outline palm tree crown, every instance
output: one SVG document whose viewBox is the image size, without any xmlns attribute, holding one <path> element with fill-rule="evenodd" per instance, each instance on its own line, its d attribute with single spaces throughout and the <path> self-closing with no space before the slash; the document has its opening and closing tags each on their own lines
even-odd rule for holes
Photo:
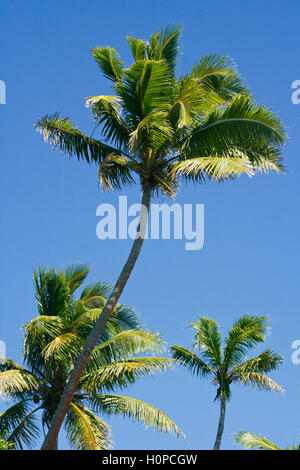
<svg viewBox="0 0 300 470">
<path fill-rule="evenodd" d="M 87 336 L 100 316 L 110 290 L 109 286 L 101 282 L 90 284 L 83 289 L 78 300 L 74 296 L 74 292 L 81 286 L 90 269 L 84 265 L 72 265 L 59 272 L 41 269 L 34 275 L 39 315 L 25 325 L 23 357 L 25 368 L 8 359 L 1 361 L 0 370 L 0 392 L 6 397 L 12 399 L 16 402 L 0 415 L 0 432 L 8 430 L 10 434 L 7 439 L 19 448 L 32 446 L 39 434 L 36 413 L 41 410 L 42 426 L 48 428 L 76 359 L 82 349 Z M 110 428 L 96 413 L 120 414 L 131 418 L 161 431 L 182 435 L 178 427 L 162 412 L 153 406 L 137 399 L 114 394 L 115 389 L 123 389 L 132 384 L 140 377 L 164 370 L 171 365 L 170 359 L 154 355 L 165 345 L 158 334 L 143 329 L 137 314 L 131 309 L 117 304 L 104 331 L 92 353 L 68 410 L 64 424 L 67 436 L 72 447 L 79 449 L 106 449 L 112 446 Z M 146 352 L 151 352 L 153 356 L 142 356 Z"/>
<path fill-rule="evenodd" d="M 176 345 L 171 347 L 172 356 L 178 361 L 179 365 L 187 367 L 189 371 L 201 377 L 211 376 L 213 380 L 213 385 L 217 387 L 215 399 L 221 401 L 221 415 L 215 449 L 219 449 L 224 425 L 225 405 L 231 396 L 231 384 L 236 383 L 255 386 L 260 390 L 268 390 L 276 392 L 283 392 L 282 387 L 265 374 L 276 369 L 282 362 L 283 358 L 270 349 L 266 349 L 255 358 L 247 358 L 248 352 L 258 344 L 264 342 L 267 329 L 267 316 L 250 316 L 246 315 L 236 321 L 225 339 L 225 343 L 223 348 L 219 325 L 212 318 L 200 317 L 198 321 L 190 324 L 195 334 L 193 346 L 190 350 Z"/>
<path fill-rule="evenodd" d="M 205 55 L 195 64 L 190 72 L 181 77 L 176 77 L 176 67 L 180 42 L 181 26 L 169 25 L 163 30 L 154 34 L 146 41 L 132 37 L 127 38 L 134 62 L 130 67 L 125 66 L 117 51 L 111 47 L 93 47 L 92 54 L 102 74 L 111 81 L 113 94 L 108 96 L 101 95 L 89 97 L 86 102 L 102 134 L 104 141 L 86 136 L 67 118 L 58 115 L 46 116 L 37 122 L 36 127 L 51 144 L 70 156 L 74 155 L 90 163 L 94 162 L 99 166 L 99 183 L 106 189 L 120 188 L 126 184 L 133 184 L 138 176 L 143 188 L 147 187 L 153 192 L 163 192 L 171 197 L 176 191 L 179 177 L 201 183 L 207 178 L 219 181 L 229 179 L 244 173 L 250 176 L 257 172 L 282 171 L 284 167 L 280 157 L 281 147 L 285 140 L 285 134 L 279 118 L 265 106 L 257 106 L 230 58 L 214 54 Z"/>
</svg>

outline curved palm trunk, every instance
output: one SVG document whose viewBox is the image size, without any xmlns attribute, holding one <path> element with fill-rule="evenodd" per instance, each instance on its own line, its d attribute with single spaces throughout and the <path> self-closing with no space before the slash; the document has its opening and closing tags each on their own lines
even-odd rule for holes
<svg viewBox="0 0 300 470">
<path fill-rule="evenodd" d="M 77 360 L 68 382 L 64 390 L 64 392 L 51 423 L 49 430 L 42 445 L 41 450 L 51 450 L 53 449 L 61 426 L 66 413 L 71 402 L 81 376 L 100 335 L 101 335 L 112 312 L 119 298 L 134 267 L 142 247 L 146 230 L 151 196 L 151 189 L 148 187 L 143 188 L 141 209 L 139 223 L 138 231 L 128 258 L 122 270 L 111 294 L 106 303 L 100 316 L 88 337 L 82 353 Z"/>
<path fill-rule="evenodd" d="M 218 429 L 216 439 L 213 450 L 220 450 L 221 440 L 224 427 L 225 413 L 226 405 L 226 401 L 223 399 L 221 399 L 220 411 L 220 415 Z"/>
</svg>

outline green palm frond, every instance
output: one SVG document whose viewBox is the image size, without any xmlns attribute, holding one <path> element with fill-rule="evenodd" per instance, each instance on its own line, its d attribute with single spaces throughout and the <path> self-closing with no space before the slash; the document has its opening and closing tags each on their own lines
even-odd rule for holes
<svg viewBox="0 0 300 470">
<path fill-rule="evenodd" d="M 85 308 L 89 309 L 90 308 L 97 308 L 102 307 L 106 304 L 106 299 L 111 291 L 111 287 L 109 284 L 101 282 L 96 282 L 87 285 L 82 291 L 80 298 L 80 300 L 83 304 Z"/>
<path fill-rule="evenodd" d="M 88 370 L 92 367 L 97 369 L 101 365 L 108 363 L 112 360 L 116 361 L 120 359 L 126 359 L 131 355 L 149 352 L 155 353 L 162 351 L 165 344 L 159 334 L 140 329 L 133 330 L 125 330 L 100 343 L 97 347 L 94 348 L 89 361 Z"/>
<path fill-rule="evenodd" d="M 117 305 L 113 311 L 111 316 L 106 325 L 106 332 L 112 335 L 117 334 L 125 329 L 134 329 L 142 326 L 136 313 L 130 308 L 126 307 L 122 305 Z M 89 330 L 93 327 L 95 323 L 100 316 L 102 312 L 102 307 L 100 308 L 90 308 L 82 313 L 78 315 L 72 324 L 72 331 L 78 329 L 86 328 Z"/>
<path fill-rule="evenodd" d="M 268 320 L 266 316 L 245 315 L 234 323 L 225 340 L 224 359 L 224 363 L 226 368 L 240 363 L 243 359 L 248 350 L 254 347 L 265 340 L 265 336 L 268 328 Z"/>
<path fill-rule="evenodd" d="M 64 278 L 69 290 L 69 293 L 72 294 L 80 287 L 86 278 L 90 271 L 90 269 L 88 265 L 84 264 L 72 264 L 68 266 L 63 270 Z"/>
<path fill-rule="evenodd" d="M 23 446 L 32 447 L 36 441 L 39 435 L 39 431 L 34 415 L 38 408 L 32 409 L 29 400 L 22 400 L 5 410 L 0 416 L 0 435 L 3 430 L 7 430 L 10 433 L 6 441 L 13 442 L 17 449 L 23 449 Z"/>
<path fill-rule="evenodd" d="M 190 324 L 195 332 L 195 338 L 193 346 L 198 349 L 203 357 L 208 360 L 208 364 L 213 367 L 220 368 L 222 360 L 221 355 L 221 341 L 220 328 L 218 324 L 212 319 L 201 316 L 198 321 Z"/>
<path fill-rule="evenodd" d="M 57 273 L 53 268 L 46 271 L 45 269 L 40 267 L 38 272 L 34 271 L 34 281 L 36 292 L 36 298 L 38 302 L 38 309 L 40 316 L 55 316 L 64 311 L 69 294 L 67 286 L 65 285 L 62 273 Z"/>
<path fill-rule="evenodd" d="M 117 387 L 122 388 L 134 383 L 137 379 L 148 375 L 152 376 L 156 372 L 161 372 L 166 370 L 168 366 L 172 368 L 172 362 L 170 359 L 161 357 L 137 357 L 122 361 L 118 361 L 102 366 L 97 369 L 87 373 L 82 376 L 80 382 L 80 387 L 89 394 L 94 393 L 104 389 L 109 390 L 113 390 Z M 88 366 L 86 370 L 88 371 Z"/>
<path fill-rule="evenodd" d="M 135 62 L 146 59 L 146 54 L 147 44 L 144 40 L 135 38 L 136 37 L 128 36 L 127 35 L 127 39 Z"/>
<path fill-rule="evenodd" d="M 41 385 L 40 380 L 34 375 L 30 372 L 24 369 L 11 369 L 0 373 L 0 394 L 4 397 L 8 397 L 12 398 L 19 397 L 23 399 L 29 395 L 30 397 L 33 391 L 38 391 Z"/>
<path fill-rule="evenodd" d="M 14 369 L 23 370 L 23 368 L 14 361 L 10 359 L 3 356 L 0 356 L 0 372 L 4 372 L 5 371 Z"/>
<path fill-rule="evenodd" d="M 103 74 L 107 78 L 114 82 L 118 82 L 122 77 L 124 64 L 120 57 L 118 52 L 112 47 L 107 46 L 105 47 L 94 47 L 91 52 L 95 60 Z"/>
<path fill-rule="evenodd" d="M 32 369 L 35 374 L 39 375 L 43 368 L 43 360 L 41 355 L 42 351 L 46 346 L 48 342 L 53 340 L 63 332 L 63 324 L 62 319 L 58 316 L 39 316 L 27 323 L 26 323 L 24 328 L 25 332 L 23 346 L 23 358 L 26 365 Z M 63 310 L 64 313 L 65 306 Z"/>
<path fill-rule="evenodd" d="M 171 73 L 175 72 L 180 44 L 180 38 L 182 29 L 182 25 L 174 25 L 170 24 L 164 29 L 160 31 L 155 33 L 151 36 L 147 50 L 149 59 L 158 61 L 162 59 L 165 61 Z"/>
<path fill-rule="evenodd" d="M 134 131 L 130 134 L 129 145 L 132 152 L 134 153 L 138 151 L 140 152 L 143 150 L 147 153 L 147 147 L 151 147 L 153 153 L 167 144 L 166 143 L 170 142 L 172 138 L 172 129 L 167 119 L 167 113 L 168 112 L 154 109 L 145 116 L 139 123 Z"/>
<path fill-rule="evenodd" d="M 195 64 L 189 76 L 197 82 L 203 92 L 203 97 L 205 104 L 213 105 L 224 104 L 233 98 L 237 94 L 248 91 L 246 85 L 237 72 L 236 66 L 230 57 L 226 56 L 221 56 L 217 54 L 209 54 L 202 57 L 199 62 Z"/>
<path fill-rule="evenodd" d="M 140 421 L 147 427 L 153 428 L 157 431 L 176 435 L 181 437 L 185 437 L 183 433 L 173 421 L 164 413 L 155 407 L 140 400 L 129 397 L 105 394 L 97 394 L 92 400 L 94 405 L 102 412 L 112 415 L 120 415 L 127 416 L 134 421 Z"/>
<path fill-rule="evenodd" d="M 250 96 L 242 95 L 237 95 L 225 109 L 217 109 L 208 115 L 208 117 L 192 131 L 191 135 L 186 137 L 184 142 L 186 146 L 185 151 L 186 158 L 204 156 L 230 156 L 234 149 L 240 150 L 253 158 L 258 168 L 260 159 L 267 159 L 268 155 L 267 148 L 269 152 L 272 156 L 271 148 L 276 148 L 284 143 L 285 137 L 285 133 L 279 118 L 266 107 L 257 105 Z M 274 167 L 281 171 L 281 166 L 276 167 L 274 160 Z"/>
<path fill-rule="evenodd" d="M 128 141 L 130 130 L 124 121 L 121 116 L 121 107 L 120 98 L 116 96 L 108 96 L 98 95 L 100 96 L 89 97 L 86 102 L 86 106 L 91 108 L 92 115 L 98 124 L 102 126 L 102 132 L 105 137 L 106 141 L 111 141 L 117 148 L 126 150 L 128 146 Z"/>
<path fill-rule="evenodd" d="M 280 450 L 280 448 L 275 444 L 270 441 L 263 436 L 261 435 L 256 435 L 246 431 L 241 431 L 235 435 L 235 439 L 237 443 L 242 445 L 247 449 L 273 450 Z"/>
<path fill-rule="evenodd" d="M 195 354 L 190 351 L 189 350 L 179 346 L 172 346 L 170 349 L 173 358 L 177 361 L 178 365 L 187 366 L 188 370 L 197 375 L 201 376 L 205 376 L 214 373 L 214 369 L 203 361 Z"/>
<path fill-rule="evenodd" d="M 175 162 L 172 166 L 171 174 L 176 176 L 181 175 L 194 181 L 205 181 L 206 176 L 207 178 L 217 181 L 223 181 L 245 174 L 251 177 L 255 171 L 251 162 L 251 161 L 240 152 L 236 152 L 237 156 L 235 157 L 208 157 L 192 158 L 177 162 Z"/>
<path fill-rule="evenodd" d="M 230 372 L 230 376 L 233 381 L 237 379 L 241 375 L 246 374 L 249 372 L 254 372 L 267 373 L 278 368 L 278 367 L 283 361 L 283 357 L 274 352 L 268 348 L 256 357 L 248 360 L 234 367 Z"/>
<path fill-rule="evenodd" d="M 81 338 L 80 336 L 73 333 L 68 332 L 58 336 L 53 340 L 48 343 L 41 353 L 44 358 L 45 362 L 54 360 L 62 365 L 64 364 L 68 369 L 71 363 L 76 360 L 82 349 L 86 338 Z"/>
<path fill-rule="evenodd" d="M 125 329 L 143 328 L 143 324 L 140 318 L 138 313 L 131 308 L 121 304 L 117 304 L 107 324 L 109 328 L 114 328 L 114 335 L 117 331 L 119 332 Z"/>
<path fill-rule="evenodd" d="M 126 185 L 133 185 L 135 181 L 131 173 L 133 169 L 137 169 L 137 165 L 133 165 L 127 158 L 117 155 L 111 154 L 105 157 L 99 166 L 99 172 L 98 174 L 101 187 L 107 190 L 120 189 Z"/>
<path fill-rule="evenodd" d="M 66 118 L 61 117 L 57 114 L 50 116 L 46 115 L 37 122 L 35 126 L 38 131 L 43 135 L 45 142 L 48 142 L 52 145 L 53 149 L 59 148 L 59 150 L 65 153 L 69 156 L 75 155 L 80 160 L 84 160 L 89 163 L 95 162 L 100 163 L 104 157 L 112 153 L 118 153 L 118 150 L 99 141 L 86 136 L 80 132 L 73 122 Z"/>
<path fill-rule="evenodd" d="M 180 80 L 177 86 L 177 90 L 174 96 L 174 102 L 173 102 L 169 112 L 169 118 L 174 128 L 178 128 L 180 129 L 184 127 L 191 126 L 195 120 L 198 121 L 198 116 L 203 114 L 204 108 L 203 110 L 204 98 L 203 93 L 197 81 L 187 76 Z"/>
<path fill-rule="evenodd" d="M 127 122 L 132 128 L 136 128 L 140 121 L 151 112 L 158 108 L 161 111 L 167 111 L 169 106 L 170 83 L 167 66 L 164 61 L 157 61 L 147 60 L 137 62 L 124 71 L 122 82 L 116 85 L 116 90 L 123 103 L 123 109 Z"/>
<path fill-rule="evenodd" d="M 293 450 L 300 451 L 300 443 L 298 444 L 293 444 L 290 446 L 288 446 L 286 450 Z"/>
<path fill-rule="evenodd" d="M 243 373 L 240 373 L 236 382 L 246 385 L 257 387 L 260 390 L 272 391 L 278 393 L 284 394 L 285 392 L 283 388 L 276 382 L 262 373 L 258 372 L 247 372 Z"/>
<path fill-rule="evenodd" d="M 112 447 L 111 436 L 111 432 L 109 427 L 105 422 L 95 415 L 93 411 L 79 404 L 71 403 L 66 416 L 65 423 L 65 427 L 70 444 L 77 450 L 106 450 Z"/>
</svg>

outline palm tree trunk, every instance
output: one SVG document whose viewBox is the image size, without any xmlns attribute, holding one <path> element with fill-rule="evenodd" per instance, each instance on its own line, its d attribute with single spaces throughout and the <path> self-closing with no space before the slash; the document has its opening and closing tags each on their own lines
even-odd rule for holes
<svg viewBox="0 0 300 470">
<path fill-rule="evenodd" d="M 220 411 L 220 415 L 218 429 L 216 439 L 213 450 L 220 450 L 221 440 L 223 432 L 224 426 L 225 414 L 226 402 L 225 400 L 221 398 Z"/>
<path fill-rule="evenodd" d="M 58 439 L 57 437 L 53 445 L 52 450 L 58 450 Z"/>
<path fill-rule="evenodd" d="M 59 404 L 50 425 L 49 430 L 44 440 L 41 450 L 52 450 L 64 418 L 73 397 L 81 376 L 93 350 L 98 340 L 105 328 L 107 322 L 123 290 L 139 256 L 143 243 L 147 225 L 151 196 L 151 190 L 148 186 L 143 188 L 142 197 L 142 202 L 138 230 L 128 258 L 122 270 L 111 294 L 106 303 L 100 316 L 88 337 L 83 350 L 76 362 Z"/>
</svg>

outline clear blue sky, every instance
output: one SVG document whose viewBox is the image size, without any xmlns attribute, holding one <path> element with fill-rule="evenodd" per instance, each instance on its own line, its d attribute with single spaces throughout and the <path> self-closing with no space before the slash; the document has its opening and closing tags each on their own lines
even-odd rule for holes
<svg viewBox="0 0 300 470">
<path fill-rule="evenodd" d="M 204 53 L 215 52 L 232 56 L 258 101 L 278 110 L 287 126 L 290 139 L 285 149 L 288 167 L 286 176 L 258 176 L 251 180 L 244 177 L 224 185 L 209 184 L 205 186 L 182 187 L 176 200 L 181 203 L 205 203 L 205 246 L 200 252 L 185 251 L 183 241 L 148 240 L 121 300 L 140 312 L 149 329 L 159 330 L 170 344 L 190 345 L 191 336 L 185 325 L 200 314 L 215 317 L 225 333 L 234 320 L 246 313 L 270 315 L 271 331 L 266 343 L 285 356 L 284 366 L 272 376 L 286 388 L 286 395 L 282 397 L 235 386 L 227 414 L 222 448 L 235 448 L 233 433 L 242 429 L 263 434 L 283 446 L 298 440 L 300 432 L 300 367 L 291 363 L 291 342 L 300 338 L 299 311 L 299 237 L 300 107 L 291 103 L 291 82 L 300 78 L 299 33 L 299 2 L 215 0 L 209 2 L 169 0 L 153 0 L 149 2 L 116 0 L 104 1 L 96 0 L 32 1 L 2 0 L 1 5 L 0 29 L 1 41 L 1 77 L 7 84 L 7 105 L 0 105 L 1 127 L 0 141 L 1 155 L 1 300 L 0 337 L 7 345 L 7 355 L 15 360 L 21 361 L 21 326 L 37 314 L 31 272 L 40 264 L 60 267 L 76 261 L 89 262 L 93 269 L 90 280 L 114 281 L 129 250 L 131 241 L 101 241 L 96 238 L 96 206 L 102 202 L 117 203 L 120 193 L 104 193 L 97 187 L 97 169 L 68 158 L 44 144 L 32 125 L 43 114 L 58 111 L 74 120 L 84 132 L 91 133 L 93 124 L 83 102 L 86 96 L 108 93 L 109 84 L 99 73 L 90 53 L 93 45 L 110 45 L 118 49 L 126 61 L 130 59 L 126 35 L 130 34 L 147 39 L 151 32 L 171 22 L 182 22 L 184 26 L 182 51 L 178 71 L 183 75 Z M 188 434 L 187 442 L 148 430 L 123 418 L 110 419 L 114 434 L 115 446 L 119 449 L 210 449 L 215 437 L 219 408 L 213 401 L 214 391 L 210 382 L 191 376 L 184 370 L 175 371 L 142 380 L 127 393 L 150 402 L 165 411 Z M 131 202 L 139 202 L 138 187 L 126 191 Z"/>
</svg>

